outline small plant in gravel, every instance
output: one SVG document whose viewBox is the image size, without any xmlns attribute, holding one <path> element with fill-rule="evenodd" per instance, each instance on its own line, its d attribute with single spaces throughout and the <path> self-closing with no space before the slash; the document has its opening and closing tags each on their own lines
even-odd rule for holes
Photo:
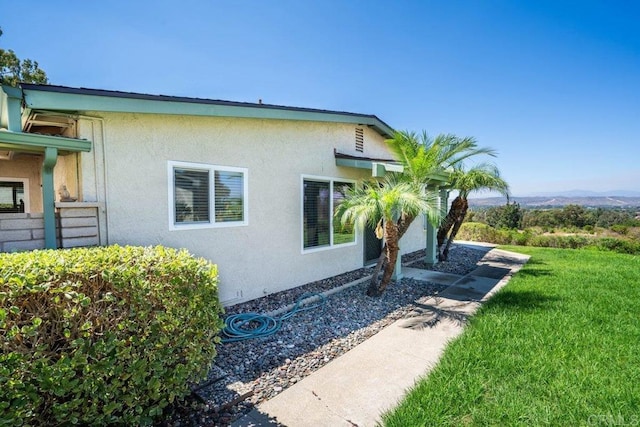
<svg viewBox="0 0 640 427">
<path fill-rule="evenodd" d="M 216 266 L 191 256 L 188 252 L 160 247 L 110 247 L 50 250 L 0 255 L 0 425 L 102 425 L 109 424 L 132 425 L 150 425 L 170 403 L 180 399 L 190 392 L 189 384 L 205 378 L 216 352 L 217 336 L 222 325 L 220 317 L 222 309 L 218 299 Z"/>
</svg>

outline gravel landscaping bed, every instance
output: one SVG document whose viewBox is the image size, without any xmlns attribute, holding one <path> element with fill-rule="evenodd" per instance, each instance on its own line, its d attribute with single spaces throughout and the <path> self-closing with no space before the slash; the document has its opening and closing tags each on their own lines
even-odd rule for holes
<svg viewBox="0 0 640 427">
<path fill-rule="evenodd" d="M 183 406 L 172 408 L 172 413 L 162 425 L 169 426 L 208 426 L 227 425 L 262 401 L 268 400 L 335 358 L 343 354 L 396 320 L 407 316 L 413 311 L 415 302 L 424 302 L 444 289 L 441 285 L 405 278 L 397 282 L 392 282 L 380 298 L 372 298 L 365 295 L 368 279 L 329 295 L 324 305 L 318 308 L 301 312 L 282 322 L 280 330 L 272 336 L 220 344 L 215 362 L 207 380 L 195 388 L 196 392 Z M 226 315 L 245 312 L 268 313 L 293 303 L 303 294 L 309 292 L 323 292 L 370 276 L 372 269 L 364 268 L 226 308 Z M 463 275 L 473 270 L 485 252 L 453 244 L 447 261 L 428 268 L 432 270 Z M 403 264 L 416 268 L 426 268 L 423 261 L 424 250 L 403 256 Z"/>
</svg>

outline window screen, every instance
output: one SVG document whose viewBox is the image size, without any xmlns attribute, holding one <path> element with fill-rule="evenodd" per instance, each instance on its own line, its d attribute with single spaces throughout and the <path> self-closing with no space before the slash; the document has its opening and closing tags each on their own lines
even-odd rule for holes
<svg viewBox="0 0 640 427">
<path fill-rule="evenodd" d="M 215 172 L 215 216 L 216 222 L 243 221 L 244 181 L 244 174 L 240 172 L 216 171 Z"/>
<path fill-rule="evenodd" d="M 169 161 L 171 191 L 170 195 L 170 228 L 189 228 L 190 225 L 196 228 L 221 226 L 247 225 L 247 170 L 242 168 L 224 167 L 201 164 Z"/>
<path fill-rule="evenodd" d="M 333 225 L 333 243 L 336 244 L 355 242 L 355 233 L 353 224 L 349 224 L 341 225 L 340 221 L 335 218 Z M 334 181 L 333 184 L 333 208 L 332 212 L 335 212 L 339 204 L 345 197 L 347 192 L 352 189 L 354 184 L 352 183 Z"/>
<path fill-rule="evenodd" d="M 209 171 L 205 170 L 191 170 L 175 168 L 174 173 L 175 197 L 175 223 L 206 223 L 210 221 L 209 212 Z"/>
<path fill-rule="evenodd" d="M 349 188 L 353 187 L 353 183 L 329 180 L 303 179 L 303 249 L 309 249 L 355 242 L 355 230 L 353 225 L 342 226 L 338 220 L 334 220 L 333 215 L 339 204 L 344 198 Z"/>
<path fill-rule="evenodd" d="M 304 248 L 316 247 L 330 244 L 330 237 L 329 233 L 330 227 L 330 199 L 329 195 L 330 189 L 330 183 L 317 181 L 305 180 L 304 185 Z"/>
</svg>

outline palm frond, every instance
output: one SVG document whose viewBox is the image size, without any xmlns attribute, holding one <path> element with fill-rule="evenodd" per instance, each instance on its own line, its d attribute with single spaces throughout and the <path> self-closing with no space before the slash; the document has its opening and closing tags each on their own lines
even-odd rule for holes
<svg viewBox="0 0 640 427">
<path fill-rule="evenodd" d="M 335 218 L 343 224 L 354 223 L 361 227 L 367 224 L 373 228 L 381 221 L 392 221 L 397 223 L 403 217 L 414 218 L 425 212 L 431 220 L 436 221 L 440 213 L 438 206 L 437 194 L 425 191 L 423 186 L 410 181 L 404 181 L 401 174 L 389 174 L 382 182 L 372 181 L 367 181 L 361 185 L 347 191 L 344 198 L 338 206 L 335 213 Z"/>
<path fill-rule="evenodd" d="M 459 190 L 460 194 L 463 198 L 467 198 L 469 194 L 474 191 L 479 191 L 483 190 L 496 191 L 507 197 L 509 196 L 509 185 L 501 176 L 499 169 L 495 165 L 488 163 L 480 163 L 467 170 L 463 167 L 456 168 L 451 178 L 452 185 L 455 189 Z"/>
</svg>

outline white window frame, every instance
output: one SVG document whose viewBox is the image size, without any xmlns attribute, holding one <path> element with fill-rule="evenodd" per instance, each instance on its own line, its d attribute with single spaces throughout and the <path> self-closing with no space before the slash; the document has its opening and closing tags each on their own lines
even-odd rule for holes
<svg viewBox="0 0 640 427">
<path fill-rule="evenodd" d="M 339 248 L 343 248 L 357 245 L 359 232 L 354 225 L 354 241 L 340 244 L 334 244 L 334 218 L 333 214 L 335 210 L 333 198 L 333 194 L 334 182 L 347 183 L 357 185 L 357 181 L 352 179 L 331 177 L 311 175 L 302 175 L 300 182 L 301 193 L 300 198 L 301 203 L 300 208 L 300 236 L 301 252 L 304 254 L 328 250 Z M 330 203 L 329 244 L 322 246 L 306 248 L 304 246 L 304 184 L 305 180 L 329 183 Z"/>
<path fill-rule="evenodd" d="M 246 226 L 249 224 L 248 215 L 249 210 L 248 201 L 248 168 L 224 166 L 201 163 L 177 161 L 168 161 L 168 187 L 169 229 L 172 231 L 211 228 L 220 228 Z M 209 222 L 187 223 L 177 223 L 175 216 L 175 168 L 191 169 L 197 171 L 205 171 L 209 172 Z M 215 171 L 224 172 L 239 172 L 243 174 L 243 220 L 230 222 L 215 222 Z"/>
<path fill-rule="evenodd" d="M 5 182 L 22 182 L 24 190 L 24 199 L 23 199 L 25 206 L 25 213 L 31 212 L 30 207 L 30 195 L 29 178 L 5 177 L 0 176 L 0 181 Z"/>
</svg>

